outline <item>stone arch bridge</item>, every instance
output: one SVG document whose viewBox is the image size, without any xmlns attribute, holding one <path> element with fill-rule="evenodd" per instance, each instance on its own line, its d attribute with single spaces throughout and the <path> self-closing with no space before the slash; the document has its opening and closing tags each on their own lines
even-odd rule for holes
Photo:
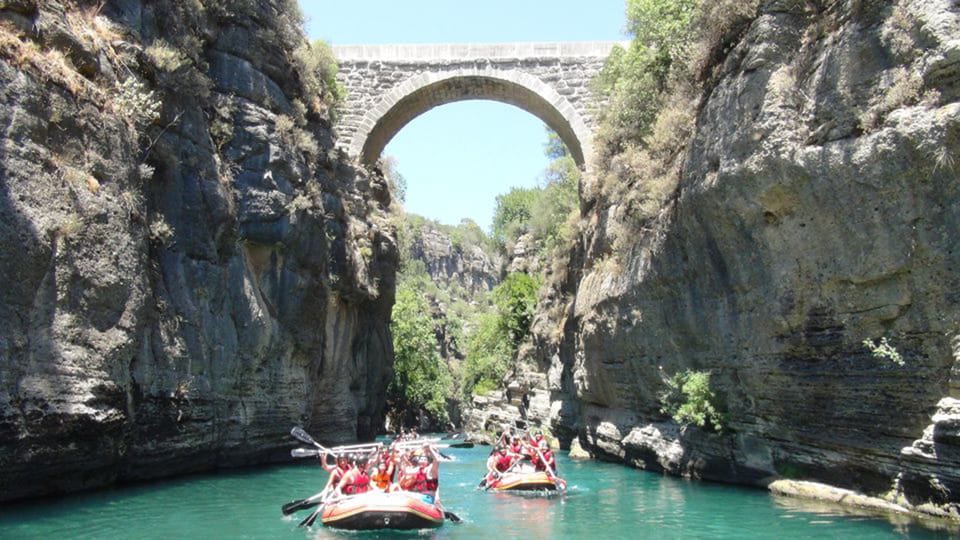
<svg viewBox="0 0 960 540">
<path fill-rule="evenodd" d="M 538 117 L 559 135 L 580 167 L 587 168 L 592 152 L 593 129 L 599 109 L 605 104 L 592 92 L 591 81 L 600 71 L 615 42 L 563 42 L 551 43 L 456 44 L 407 45 L 358 45 L 333 47 L 340 66 L 338 78 L 348 90 L 337 127 L 339 144 L 351 155 L 368 164 L 376 162 L 387 144 L 408 122 L 434 107 L 462 100 L 485 99 L 514 105 Z"/>
</svg>

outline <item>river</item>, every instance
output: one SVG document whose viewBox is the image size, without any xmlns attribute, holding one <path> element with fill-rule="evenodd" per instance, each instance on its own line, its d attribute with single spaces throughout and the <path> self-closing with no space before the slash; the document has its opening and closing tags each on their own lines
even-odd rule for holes
<svg viewBox="0 0 960 540">
<path fill-rule="evenodd" d="M 295 464 L 188 477 L 122 487 L 55 499 L 0 506 L 0 539 L 251 538 L 380 538 L 405 537 L 526 539 L 571 538 L 932 538 L 959 537 L 957 530 L 933 530 L 908 519 L 857 515 L 832 507 L 774 498 L 762 490 L 684 480 L 594 461 L 574 462 L 561 455 L 558 470 L 570 485 L 567 495 L 546 498 L 484 492 L 476 489 L 489 448 L 479 446 L 472 449 L 447 449 L 458 460 L 441 466 L 441 496 L 446 507 L 464 519 L 462 524 L 445 523 L 439 530 L 421 533 L 352 533 L 332 531 L 317 525 L 311 530 L 296 527 L 307 511 L 285 519 L 279 509 L 283 503 L 311 495 L 321 489 L 326 476 L 312 459 Z"/>
</svg>

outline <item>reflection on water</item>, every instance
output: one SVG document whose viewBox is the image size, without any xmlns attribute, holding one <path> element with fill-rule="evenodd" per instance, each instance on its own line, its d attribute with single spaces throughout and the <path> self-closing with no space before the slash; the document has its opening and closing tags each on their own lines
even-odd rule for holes
<svg viewBox="0 0 960 540">
<path fill-rule="evenodd" d="M 296 526 L 309 512 L 283 518 L 279 509 L 283 503 L 312 495 L 321 487 L 325 476 L 313 462 L 158 482 L 46 501 L 0 507 L 0 538 L 24 539 L 37 538 L 290 538 L 294 539 L 455 538 L 473 539 L 636 538 L 944 538 L 958 533 L 949 524 L 936 520 L 921 521 L 897 515 L 878 515 L 815 502 L 769 496 L 765 491 L 689 481 L 598 462 L 573 462 L 561 456 L 558 468 L 570 485 L 568 493 L 549 497 L 486 492 L 476 488 L 483 472 L 488 448 L 450 450 L 459 460 L 441 466 L 442 503 L 465 520 L 460 524 L 446 523 L 442 528 L 429 531 L 352 533 L 325 529 L 319 525 L 308 531 Z"/>
</svg>

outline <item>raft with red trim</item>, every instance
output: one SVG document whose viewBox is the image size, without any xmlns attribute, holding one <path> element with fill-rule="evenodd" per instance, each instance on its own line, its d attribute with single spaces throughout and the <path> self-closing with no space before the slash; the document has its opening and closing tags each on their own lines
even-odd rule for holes
<svg viewBox="0 0 960 540">
<path fill-rule="evenodd" d="M 434 500 L 432 496 L 402 491 L 386 493 L 376 491 L 350 497 L 325 505 L 320 519 L 324 525 L 337 528 L 355 530 L 386 529 L 421 529 L 441 526 L 444 520 L 443 510 Z"/>
<path fill-rule="evenodd" d="M 497 479 L 487 482 L 487 488 L 496 491 L 554 491 L 560 489 L 559 484 L 560 480 L 542 471 L 537 472 L 510 472 L 504 473 Z"/>
</svg>

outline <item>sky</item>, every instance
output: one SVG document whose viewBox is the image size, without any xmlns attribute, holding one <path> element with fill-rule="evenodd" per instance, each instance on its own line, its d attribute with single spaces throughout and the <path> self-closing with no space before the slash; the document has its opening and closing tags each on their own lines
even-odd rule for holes
<svg viewBox="0 0 960 540">
<path fill-rule="evenodd" d="M 467 217 L 489 231 L 496 197 L 514 187 L 530 187 L 538 185 L 541 173 L 548 163 L 542 149 L 547 136 L 543 122 L 523 110 L 504 104 L 487 101 L 465 101 L 437 107 L 415 119 L 402 129 L 386 148 L 383 154 L 395 157 L 399 171 L 408 182 L 405 210 L 452 225 Z M 307 21 L 307 32 L 311 39 L 323 39 L 334 45 L 400 43 L 438 43 L 552 41 L 590 41 L 623 40 L 625 0 L 553 0 L 549 2 L 526 0 L 494 0 L 467 2 L 454 0 L 299 0 Z"/>
</svg>

